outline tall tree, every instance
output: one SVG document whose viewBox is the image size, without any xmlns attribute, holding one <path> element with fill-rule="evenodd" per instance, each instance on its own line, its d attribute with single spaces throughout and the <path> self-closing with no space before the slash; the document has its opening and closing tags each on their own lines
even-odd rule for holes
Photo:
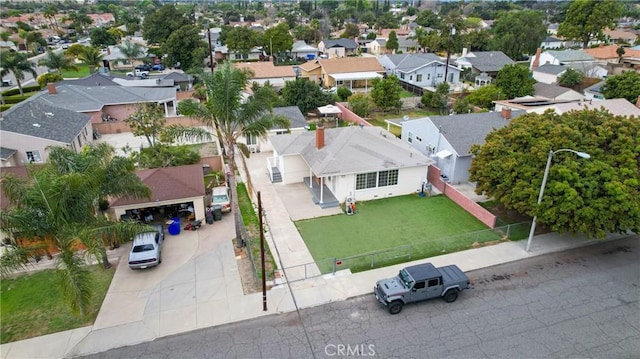
<svg viewBox="0 0 640 359">
<path fill-rule="evenodd" d="M 282 98 L 286 105 L 291 106 L 297 106 L 303 114 L 305 114 L 316 109 L 317 107 L 326 105 L 331 102 L 331 95 L 322 91 L 321 87 L 315 82 L 300 78 L 297 78 L 293 81 L 287 81 L 282 91 Z"/>
<path fill-rule="evenodd" d="M 91 73 L 95 73 L 93 72 L 102 65 L 103 54 L 98 48 L 91 46 L 84 46 L 81 53 L 78 55 L 78 59 L 82 62 L 89 67 Z"/>
<path fill-rule="evenodd" d="M 193 24 L 183 11 L 172 4 L 167 4 L 145 17 L 142 25 L 143 31 L 143 37 L 147 42 L 149 44 L 157 44 L 161 46 L 167 41 L 170 35 L 175 31 L 186 25 L 191 25 Z"/>
<path fill-rule="evenodd" d="M 116 45 L 117 43 L 116 39 L 110 32 L 105 29 L 101 27 L 94 27 L 90 32 L 90 41 L 92 46 L 95 46 L 100 48 L 105 47 L 111 45 Z"/>
<path fill-rule="evenodd" d="M 534 89 L 533 85 L 537 82 L 532 77 L 530 71 L 525 67 L 515 64 L 504 66 L 497 74 L 495 83 L 497 87 L 499 87 L 508 99 L 530 95 L 534 94 Z"/>
<path fill-rule="evenodd" d="M 346 38 L 353 39 L 359 37 L 360 33 L 360 31 L 357 25 L 353 23 L 347 23 L 343 32 L 340 36 L 340 38 Z"/>
<path fill-rule="evenodd" d="M 590 40 L 601 38 L 605 29 L 609 28 L 614 29 L 616 25 L 616 21 L 620 17 L 622 10 L 620 2 L 615 0 L 574 0 L 569 7 L 564 20 L 558 27 L 558 35 L 567 38 L 581 41 L 583 48 L 587 48 Z"/>
<path fill-rule="evenodd" d="M 470 181 L 477 182 L 476 193 L 483 192 L 501 202 L 505 207 L 537 218 L 538 223 L 548 226 L 554 231 L 585 234 L 590 237 L 602 238 L 609 232 L 640 231 L 640 136 L 640 122 L 631 117 L 615 116 L 601 110 L 588 110 L 570 112 L 559 115 L 550 111 L 540 114 L 529 113 L 511 120 L 509 125 L 490 133 L 486 138 L 484 145 L 471 147 L 474 159 L 470 168 Z M 553 156 L 544 195 L 541 204 L 536 205 L 549 152 L 561 149 L 570 149 L 591 154 L 589 159 L 578 158 L 575 154 L 563 151 Z"/>
<path fill-rule="evenodd" d="M 506 99 L 506 97 L 500 88 L 493 84 L 488 84 L 490 85 L 483 86 L 475 90 L 465 98 L 473 105 L 487 109 L 493 109 L 493 101 L 502 100 Z"/>
<path fill-rule="evenodd" d="M 267 29 L 262 37 L 262 44 L 263 48 L 267 50 L 269 54 L 281 54 L 286 53 L 291 51 L 293 43 L 293 38 L 290 34 L 288 25 L 285 23 L 281 23 L 276 26 Z"/>
<path fill-rule="evenodd" d="M 12 52 L 0 51 L 0 77 L 6 76 L 9 72 L 13 73 L 21 95 L 24 95 L 22 86 L 22 82 L 25 78 L 25 72 L 28 72 L 32 74 L 34 79 L 37 77 L 37 73 L 35 69 L 35 65 L 28 59 L 27 54 L 18 52 Z"/>
<path fill-rule="evenodd" d="M 122 242 L 145 230 L 143 226 L 126 221 L 118 222 L 110 220 L 100 213 L 98 204 L 109 196 L 130 196 L 136 198 L 149 198 L 150 191 L 135 174 L 133 163 L 128 159 L 113 156 L 114 149 L 104 143 L 94 147 L 87 147 L 80 154 L 68 148 L 58 147 L 51 148 L 49 162 L 41 166 L 29 166 L 27 179 L 19 178 L 10 174 L 3 176 L 2 187 L 11 205 L 9 210 L 0 211 L 0 229 L 9 235 L 39 241 L 47 241 L 59 251 L 56 261 L 56 271 L 59 275 L 63 295 L 70 307 L 81 315 L 85 315 L 91 296 L 91 281 L 83 252 L 78 251 L 78 244 L 87 247 L 86 253 L 102 260 L 105 267 L 109 267 L 104 240 Z M 0 265 L 1 274 L 5 275 L 24 266 L 22 259 L 34 248 L 16 246 L 9 249 L 9 255 L 3 256 Z"/>
<path fill-rule="evenodd" d="M 601 89 L 603 96 L 608 99 L 617 98 L 624 98 L 635 104 L 640 96 L 640 74 L 634 71 L 626 71 L 621 74 L 608 77 Z"/>
<path fill-rule="evenodd" d="M 387 50 L 391 51 L 392 53 L 396 53 L 399 47 L 398 39 L 397 35 L 395 31 L 390 31 L 388 39 L 386 45 Z"/>
<path fill-rule="evenodd" d="M 229 50 L 240 54 L 246 56 L 250 51 L 252 49 L 260 44 L 260 38 L 256 32 L 248 28 L 239 26 L 235 27 L 225 26 L 222 31 L 224 39 L 223 41 Z"/>
<path fill-rule="evenodd" d="M 400 99 L 400 95 L 402 91 L 402 88 L 398 79 L 394 74 L 384 79 L 375 78 L 372 83 L 371 97 L 374 103 L 383 110 L 393 110 L 398 111 L 401 109 L 402 103 Z"/>
<path fill-rule="evenodd" d="M 185 25 L 171 34 L 161 49 L 167 56 L 166 62 L 172 66 L 179 64 L 183 69 L 202 68 L 204 59 L 207 55 L 208 49 L 207 43 L 201 39 L 198 28 L 193 25 Z"/>
<path fill-rule="evenodd" d="M 228 179 L 232 192 L 232 211 L 234 215 L 237 245 L 243 246 L 244 242 L 237 196 L 235 153 L 237 141 L 240 136 L 247 136 L 264 137 L 272 127 L 289 128 L 289 122 L 286 118 L 272 115 L 271 110 L 272 97 L 270 91 L 256 91 L 244 101 L 242 93 L 248 84 L 249 78 L 247 72 L 233 67 L 226 61 L 219 69 L 212 74 L 208 73 L 203 74 L 207 90 L 207 99 L 205 103 L 186 102 L 185 108 L 181 108 L 181 113 L 197 117 L 216 129 L 221 143 L 224 147 L 225 162 L 229 167 Z"/>
<path fill-rule="evenodd" d="M 523 11 L 513 11 L 501 13 L 495 21 L 492 27 L 493 38 L 490 43 L 492 49 L 502 51 L 508 56 L 514 59 L 519 59 L 524 55 L 533 54 L 546 36 L 546 26 L 544 23 L 544 18 L 541 12 L 529 10 Z"/>
<path fill-rule="evenodd" d="M 78 67 L 76 66 L 73 58 L 67 56 L 63 53 L 58 53 L 48 50 L 46 56 L 39 60 L 38 64 L 41 66 L 44 66 L 51 70 L 55 70 L 58 74 L 62 74 L 62 70 L 71 70 L 78 71 Z"/>
<path fill-rule="evenodd" d="M 135 66 L 134 61 L 141 58 L 145 54 L 145 50 L 143 48 L 141 44 L 130 41 L 126 41 L 117 47 L 125 57 L 133 69 Z"/>
</svg>

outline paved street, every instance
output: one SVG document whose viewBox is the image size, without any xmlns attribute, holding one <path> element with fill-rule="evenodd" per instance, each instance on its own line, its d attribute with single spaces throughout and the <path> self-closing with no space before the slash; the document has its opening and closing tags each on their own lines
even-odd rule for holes
<svg viewBox="0 0 640 359">
<path fill-rule="evenodd" d="M 638 358 L 640 351 L 640 317 L 638 305 L 640 294 L 640 276 L 638 236 L 561 253 L 546 255 L 468 273 L 475 287 L 463 293 L 455 303 L 449 304 L 439 300 L 406 306 L 400 314 L 391 316 L 369 295 L 304 310 L 299 313 L 290 313 L 200 330 L 130 347 L 115 349 L 85 358 L 321 358 L 354 356 L 388 358 Z"/>
</svg>

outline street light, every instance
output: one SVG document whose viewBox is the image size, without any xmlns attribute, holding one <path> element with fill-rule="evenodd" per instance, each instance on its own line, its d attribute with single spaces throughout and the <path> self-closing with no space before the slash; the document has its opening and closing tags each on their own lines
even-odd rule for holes
<svg viewBox="0 0 640 359">
<path fill-rule="evenodd" d="M 571 149 L 561 149 L 554 151 L 550 149 L 545 169 L 538 199 L 537 204 L 538 208 L 540 206 L 547 180 L 552 159 L 554 154 L 561 152 L 571 152 L 577 155 L 582 158 L 588 159 L 591 157 L 588 153 L 576 151 Z M 536 225 L 537 216 L 534 216 L 527 243 L 526 247 L 526 251 L 529 252 Z"/>
</svg>

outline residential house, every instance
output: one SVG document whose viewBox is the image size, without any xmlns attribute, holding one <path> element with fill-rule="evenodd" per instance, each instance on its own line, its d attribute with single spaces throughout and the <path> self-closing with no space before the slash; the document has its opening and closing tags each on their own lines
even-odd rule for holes
<svg viewBox="0 0 640 359">
<path fill-rule="evenodd" d="M 636 33 L 619 29 L 610 30 L 608 29 L 603 31 L 604 36 L 607 38 L 610 43 L 621 44 L 635 44 L 638 37 Z"/>
<path fill-rule="evenodd" d="M 564 87 L 553 84 L 548 84 L 539 82 L 534 85 L 534 96 L 540 98 L 552 100 L 557 100 L 576 101 L 583 100 L 585 97 L 580 93 L 569 88 Z"/>
<path fill-rule="evenodd" d="M 51 146 L 63 146 L 79 152 L 83 146 L 93 142 L 93 131 L 91 121 L 91 116 L 55 106 L 50 105 L 34 96 L 27 100 L 13 106 L 1 115 L 0 142 L 1 166 L 18 166 L 30 163 L 42 163 L 47 162 Z"/>
<path fill-rule="evenodd" d="M 87 14 L 88 17 L 92 19 L 92 23 L 91 26 L 102 27 L 108 26 L 113 24 L 114 22 L 115 24 L 115 18 L 113 14 L 108 12 L 104 12 L 106 13 L 94 14 Z"/>
<path fill-rule="evenodd" d="M 476 85 L 488 84 L 486 78 L 488 77 L 494 79 L 499 71 L 505 66 L 514 64 L 516 63 L 501 51 L 481 51 L 467 52 L 466 48 L 463 50 L 462 56 L 456 59 L 455 62 L 457 66 L 463 69 L 470 68 L 472 74 L 482 76 L 482 84 L 476 81 Z"/>
<path fill-rule="evenodd" d="M 536 113 L 541 114 L 550 109 L 553 109 L 555 105 L 559 104 L 575 102 L 571 100 L 551 99 L 539 97 L 527 96 L 525 97 L 506 100 L 493 101 L 496 112 L 500 112 L 503 110 L 508 109 L 514 111 L 522 110 L 528 113 Z"/>
<path fill-rule="evenodd" d="M 327 58 L 340 58 L 348 56 L 353 56 L 358 54 L 358 43 L 353 39 L 342 38 L 338 39 L 334 39 L 322 40 L 318 45 L 318 49 L 322 55 L 323 55 Z"/>
<path fill-rule="evenodd" d="M 446 67 L 446 62 L 433 53 L 417 53 L 415 54 L 403 54 L 385 55 L 378 58 L 378 59 L 388 75 L 394 75 L 398 77 L 403 87 L 410 92 L 422 94 L 425 89 L 433 89 L 439 84 L 445 81 L 445 71 L 447 77 L 446 81 L 454 86 L 459 83 L 461 70 L 453 65 L 449 65 L 447 72 Z"/>
<path fill-rule="evenodd" d="M 196 219 L 205 219 L 205 208 L 212 202 L 206 194 L 203 175 L 203 166 L 199 164 L 149 169 L 136 171 L 136 175 L 151 189 L 151 197 L 147 199 L 137 199 L 129 197 L 111 199 L 108 214 L 116 219 L 125 218 L 131 218 L 132 211 L 136 210 L 143 211 L 147 208 L 163 212 L 168 216 L 178 215 L 191 206 Z"/>
<path fill-rule="evenodd" d="M 350 89 L 359 88 L 369 89 L 371 80 L 375 78 L 382 78 L 384 69 L 375 57 L 350 57 L 348 58 L 318 59 L 307 62 L 299 66 L 301 72 L 299 77 L 304 78 L 317 82 L 322 86 L 326 88 L 330 88 L 340 86 L 345 86 Z"/>
<path fill-rule="evenodd" d="M 563 113 L 573 111 L 579 111 L 585 109 L 601 109 L 606 111 L 615 116 L 623 116 L 640 118 L 640 108 L 623 98 L 616 99 L 606 99 L 598 101 L 585 101 L 557 104 L 553 107 L 557 113 Z"/>
<path fill-rule="evenodd" d="M 367 47 L 367 53 L 378 56 L 386 54 L 387 52 L 386 46 L 387 40 L 383 38 L 376 38 L 369 43 Z"/>
<path fill-rule="evenodd" d="M 262 47 L 255 47 L 250 50 L 247 54 L 243 54 L 239 52 L 230 51 L 226 45 L 225 45 L 215 47 L 214 52 L 214 56 L 216 61 L 222 61 L 226 60 L 233 61 L 259 61 L 263 60 L 267 56 L 264 52 Z"/>
<path fill-rule="evenodd" d="M 398 49 L 396 53 L 415 53 L 420 47 L 419 43 L 415 39 L 411 38 L 408 36 L 398 36 Z"/>
<path fill-rule="evenodd" d="M 271 62 L 239 62 L 234 64 L 235 67 L 241 69 L 249 69 L 253 74 L 249 81 L 263 85 L 268 82 L 274 87 L 279 89 L 284 87 L 287 81 L 294 81 L 296 78 L 296 74 L 292 66 L 276 66 Z"/>
<path fill-rule="evenodd" d="M 104 67 L 110 70 L 117 69 L 126 69 L 130 70 L 134 65 L 142 64 L 144 62 L 140 60 L 134 60 L 133 64 L 129 64 L 129 59 L 123 54 L 118 46 L 111 46 L 111 45 L 106 48 L 106 54 L 103 54 L 102 61 Z M 143 48 L 144 53 L 146 54 L 148 50 L 145 48 Z"/>
<path fill-rule="evenodd" d="M 18 49 L 13 41 L 0 41 L 0 50 L 17 51 L 18 51 Z"/>
<path fill-rule="evenodd" d="M 581 72 L 586 76 L 589 77 L 603 78 L 607 74 L 607 70 L 597 64 L 594 58 L 588 54 L 583 50 L 549 50 L 542 52 L 531 58 L 530 69 L 532 69 L 536 63 L 540 65 L 548 64 L 559 65 L 565 65 Z"/>
<path fill-rule="evenodd" d="M 304 59 L 311 60 L 315 59 L 318 55 L 319 51 L 316 47 L 306 44 L 306 42 L 302 40 L 298 40 L 292 45 L 291 54 L 293 58 L 298 59 Z"/>
<path fill-rule="evenodd" d="M 387 131 L 378 127 L 368 126 L 352 126 L 337 128 L 319 128 L 315 131 L 307 131 L 270 137 L 273 147 L 273 156 L 269 158 L 268 171 L 273 178 L 279 175 L 285 184 L 302 182 L 310 188 L 314 202 L 323 208 L 337 206 L 348 198 L 358 201 L 364 201 L 409 194 L 418 191 L 426 180 L 428 166 L 434 162 Z"/>
<path fill-rule="evenodd" d="M 550 84 L 554 84 L 558 83 L 559 77 L 567 71 L 568 67 L 563 65 L 544 64 L 544 65 L 533 68 L 533 78 L 537 81 L 541 83 Z"/>
<path fill-rule="evenodd" d="M 500 112 L 493 112 L 475 113 L 445 116 L 435 116 L 412 120 L 403 121 L 401 139 L 409 144 L 415 149 L 436 161 L 436 166 L 440 168 L 444 181 L 457 184 L 468 182 L 470 165 L 472 160 L 471 145 L 483 145 L 487 135 L 492 131 L 508 125 L 511 118 L 515 118 L 525 113 L 524 111 L 516 111 L 507 110 Z"/>
<path fill-rule="evenodd" d="M 277 126 L 269 130 L 266 137 L 262 138 L 257 138 L 254 136 L 246 135 L 241 138 L 239 142 L 246 143 L 251 153 L 260 152 L 268 152 L 273 150 L 273 148 L 269 138 L 273 136 L 299 132 L 307 131 L 308 123 L 305 117 L 297 106 L 287 106 L 283 107 L 276 107 L 271 110 L 273 115 L 286 117 L 289 121 L 289 128 L 281 128 Z"/>
<path fill-rule="evenodd" d="M 540 47 L 543 49 L 556 49 L 563 48 L 564 46 L 564 41 L 555 37 L 551 36 L 547 36 L 541 43 Z"/>
<path fill-rule="evenodd" d="M 595 48 L 585 49 L 583 51 L 593 57 L 598 64 L 602 65 L 606 65 L 610 63 L 618 63 L 621 58 L 640 57 L 640 50 L 634 50 L 630 48 L 624 48 L 624 54 L 620 57 L 617 52 L 620 46 L 618 45 L 601 45 Z"/>
</svg>

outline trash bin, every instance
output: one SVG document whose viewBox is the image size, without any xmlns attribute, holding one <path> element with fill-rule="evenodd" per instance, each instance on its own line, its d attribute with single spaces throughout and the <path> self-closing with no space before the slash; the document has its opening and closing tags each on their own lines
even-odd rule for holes
<svg viewBox="0 0 640 359">
<path fill-rule="evenodd" d="M 176 235 L 180 233 L 181 227 L 180 222 L 180 218 L 178 217 L 173 217 L 170 222 L 171 222 L 168 226 L 168 233 L 172 235 Z"/>
<path fill-rule="evenodd" d="M 213 214 L 214 220 L 218 221 L 222 220 L 222 206 L 220 205 L 213 205 Z"/>
<path fill-rule="evenodd" d="M 206 223 L 209 224 L 213 224 L 214 220 L 214 216 L 213 211 L 211 207 L 207 207 L 206 210 L 205 215 Z"/>
</svg>

